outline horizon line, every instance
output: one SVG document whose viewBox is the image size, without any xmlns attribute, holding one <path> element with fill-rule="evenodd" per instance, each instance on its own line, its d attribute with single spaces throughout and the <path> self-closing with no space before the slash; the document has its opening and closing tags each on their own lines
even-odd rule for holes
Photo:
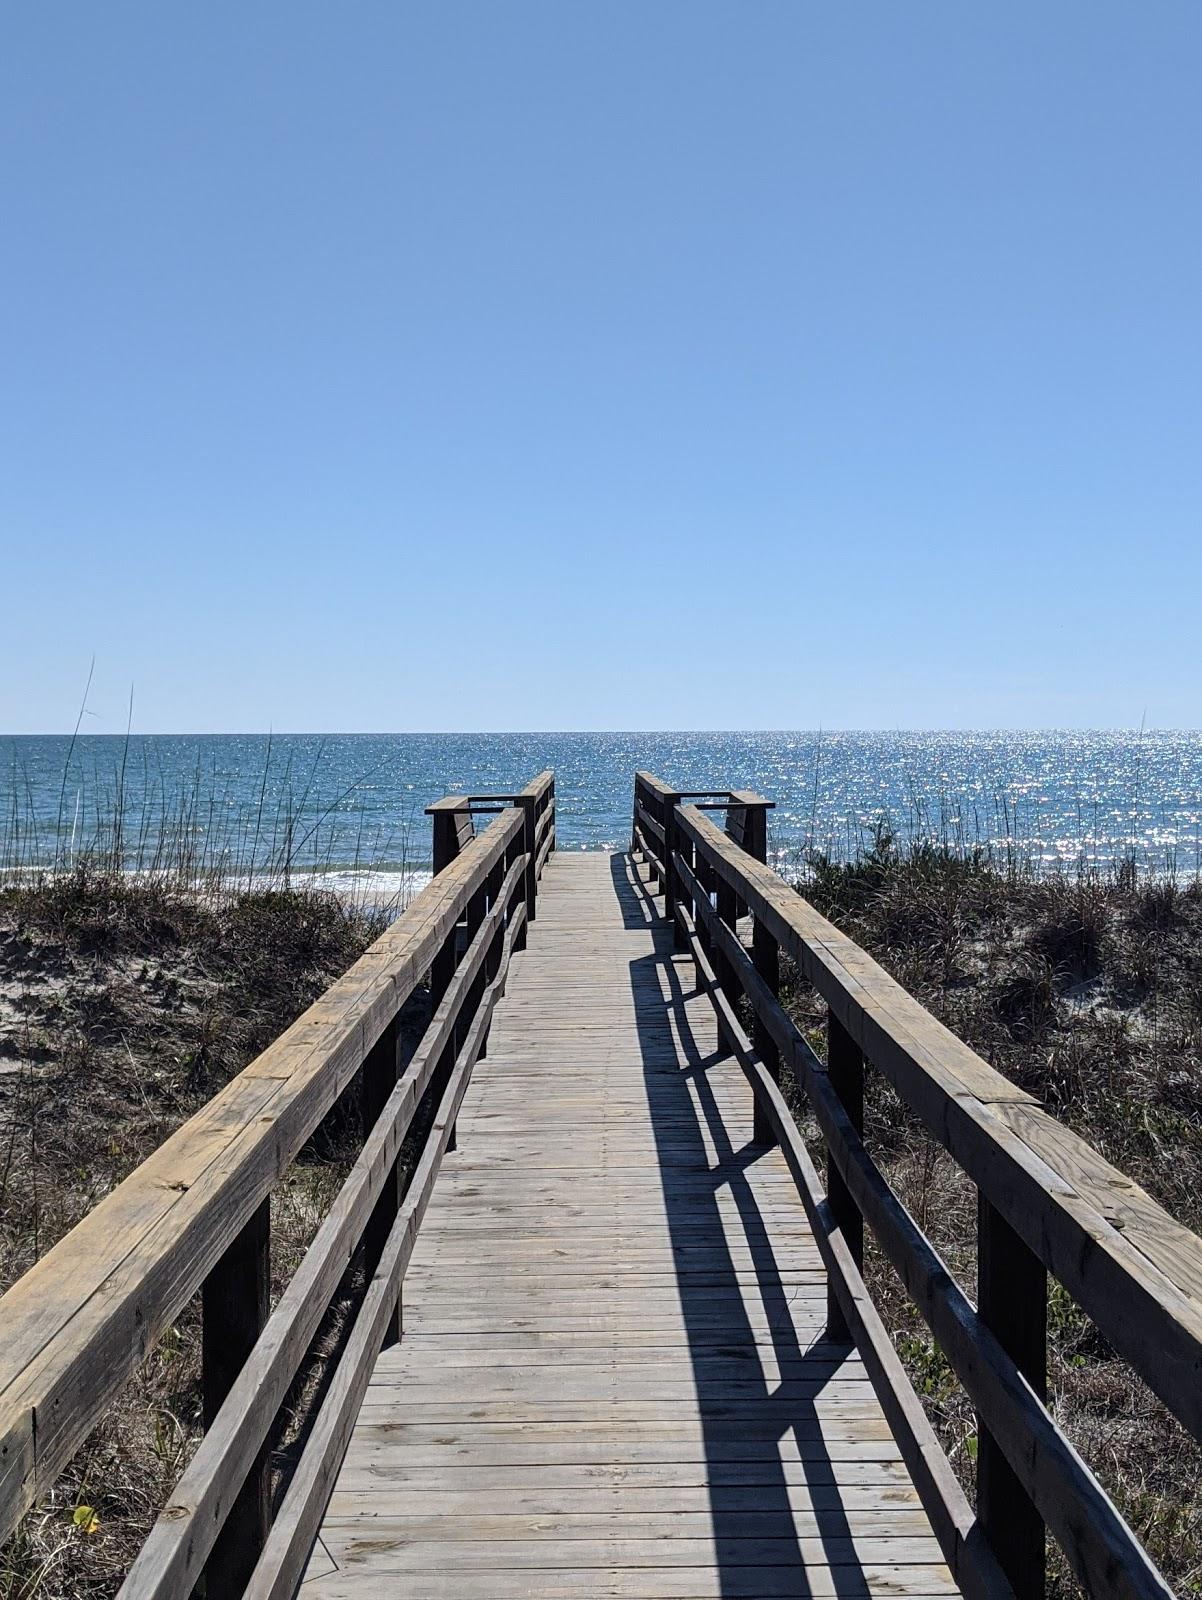
<svg viewBox="0 0 1202 1600">
<path fill-rule="evenodd" d="M 246 738 L 269 739 L 316 738 L 483 738 L 584 737 L 601 735 L 627 737 L 695 735 L 718 736 L 805 736 L 947 734 L 1071 734 L 1088 733 L 1123 734 L 1202 733 L 1202 726 L 1061 724 L 1031 725 L 965 725 L 921 725 L 882 727 L 854 726 L 774 727 L 520 728 L 498 729 L 395 729 L 359 730 L 337 729 L 157 729 L 116 731 L 52 729 L 0 732 L 0 739 L 64 738 L 68 739 L 203 738 Z"/>
</svg>

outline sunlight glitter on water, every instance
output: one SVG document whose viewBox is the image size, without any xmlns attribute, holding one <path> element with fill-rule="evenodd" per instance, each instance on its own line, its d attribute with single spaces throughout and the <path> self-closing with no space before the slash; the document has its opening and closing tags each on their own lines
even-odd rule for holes
<svg viewBox="0 0 1202 1600">
<path fill-rule="evenodd" d="M 119 849 L 132 866 L 163 850 L 193 851 L 212 867 L 271 872 L 281 865 L 337 873 L 380 875 L 381 892 L 394 892 L 430 863 L 428 803 L 446 793 L 512 792 L 548 765 L 556 770 L 560 849 L 622 849 L 629 841 L 632 780 L 636 768 L 648 769 L 681 788 L 752 788 L 776 802 L 769 829 L 774 859 L 786 864 L 814 848 L 845 858 L 864 846 L 883 823 L 904 840 L 922 838 L 1044 865 L 1112 863 L 1129 853 L 1156 870 L 1197 871 L 1202 833 L 1202 734 L 1194 732 L 1065 732 L 530 733 L 474 735 L 171 736 L 79 738 L 45 737 L 10 737 L 0 743 L 0 864 L 48 858 L 112 837 L 114 811 L 123 811 Z"/>
</svg>

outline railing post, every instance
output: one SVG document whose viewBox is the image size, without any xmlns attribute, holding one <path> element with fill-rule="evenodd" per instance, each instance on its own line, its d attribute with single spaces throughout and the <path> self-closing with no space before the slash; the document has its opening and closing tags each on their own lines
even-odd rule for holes
<svg viewBox="0 0 1202 1600">
<path fill-rule="evenodd" d="M 767 813 L 773 803 L 750 791 L 731 791 L 731 803 L 727 811 L 727 834 L 758 862 L 767 863 Z M 756 917 L 753 924 L 752 958 L 757 971 L 775 997 L 779 992 L 779 945 L 760 918 Z M 753 1027 L 753 1043 L 757 1055 L 776 1083 L 780 1082 L 780 1059 L 778 1047 L 756 1013 Z M 758 1098 L 753 1109 L 753 1139 L 758 1145 L 775 1143 L 775 1134 Z M 740 905 L 735 896 L 735 917 L 747 908 Z"/>
<path fill-rule="evenodd" d="M 488 957 L 463 998 L 448 1049 L 447 1073 L 452 1070 L 479 1006 L 488 978 Z M 492 878 L 491 874 L 468 902 L 465 926 L 461 925 L 460 932 L 465 949 L 470 946 L 485 916 Z M 446 1148 L 447 1153 L 457 1150 L 457 1123 L 451 1128 Z M 482 1058 L 486 1051 L 486 1043 L 482 1043 L 479 1054 Z"/>
<path fill-rule="evenodd" d="M 858 1046 L 833 1012 L 828 1012 L 827 1072 L 829 1084 L 842 1103 L 855 1129 L 859 1132 L 863 1130 L 864 1082 L 863 1057 Z M 827 1163 L 827 1195 L 833 1217 L 858 1269 L 863 1267 L 863 1218 L 833 1160 L 828 1152 Z M 827 1337 L 835 1343 L 850 1343 L 850 1333 L 833 1289 L 828 1286 Z"/>
<path fill-rule="evenodd" d="M 514 842 L 502 853 L 488 875 L 486 881 L 487 912 L 491 912 L 500 899 L 500 892 L 507 872 L 523 850 L 524 829 L 515 836 Z M 483 964 L 484 983 L 480 984 L 481 994 L 486 984 L 491 983 L 499 971 L 504 930 L 504 917 L 498 927 L 500 938 L 494 935 Z M 482 1058 L 487 1051 L 487 1034 L 479 1052 Z"/>
<path fill-rule="evenodd" d="M 1040 1399 L 1046 1396 L 1047 1273 L 1042 1263 L 979 1190 L 978 1195 L 978 1312 Z M 1015 1590 L 1025 1600 L 1043 1600 L 1046 1578 L 1046 1546 L 1044 1522 L 991 1434 L 979 1424 L 977 1464 L 977 1507 L 983 1533 Z"/>
<path fill-rule="evenodd" d="M 736 892 L 716 873 L 716 910 L 718 918 L 737 939 L 738 903 Z M 713 956 L 715 971 L 719 984 L 736 1014 L 742 991 L 734 976 L 733 966 L 720 946 L 715 945 Z M 720 1022 L 717 1030 L 719 1041 L 729 1053 L 733 1048 Z"/>
<path fill-rule="evenodd" d="M 449 796 L 426 808 L 433 824 L 432 865 L 435 877 L 460 854 L 465 812 L 470 823 L 467 797 Z M 462 923 L 452 929 L 433 958 L 430 971 L 430 1014 L 436 1011 L 452 981 L 458 963 Z M 441 1055 L 434 1077 L 435 1094 L 439 1094 L 453 1066 L 457 1051 L 455 1029 Z M 455 1149 L 455 1132 L 453 1128 L 447 1146 L 448 1151 Z"/>
<path fill-rule="evenodd" d="M 449 796 L 426 809 L 433 822 L 432 855 L 433 874 L 437 875 L 457 857 L 463 846 L 463 835 L 465 827 L 470 834 L 472 823 L 467 797 Z"/>
<path fill-rule="evenodd" d="M 755 917 L 753 927 L 753 941 L 752 956 L 756 971 L 776 997 L 779 993 L 779 947 L 777 941 L 759 917 Z M 753 1032 L 753 1042 L 756 1053 L 775 1082 L 780 1083 L 780 1056 L 777 1044 L 761 1020 L 757 1010 Z M 769 1144 L 775 1142 L 775 1134 L 760 1101 L 756 1097 L 753 1112 L 753 1140 L 758 1144 Z"/>
<path fill-rule="evenodd" d="M 215 1265 L 202 1286 L 202 1387 L 204 1427 L 209 1429 L 268 1319 L 270 1285 L 270 1201 L 264 1199 Z M 204 1568 L 205 1594 L 212 1599 L 241 1593 L 251 1575 L 270 1528 L 270 1443 L 266 1439 L 226 1516 Z"/>
<path fill-rule="evenodd" d="M 731 802 L 727 812 L 727 834 L 758 862 L 767 863 L 767 810 L 775 808 L 773 803 L 750 791 L 731 791 Z"/>
<path fill-rule="evenodd" d="M 677 848 L 677 811 L 681 797 L 678 792 L 665 792 L 662 797 L 664 838 L 663 883 L 664 913 L 672 930 L 674 949 L 679 950 L 686 948 L 686 939 L 675 915 L 677 888 L 674 854 Z"/>
<path fill-rule="evenodd" d="M 535 796 L 523 794 L 515 798 L 523 813 L 522 845 L 528 857 L 524 873 L 524 892 L 526 911 L 526 924 L 515 939 L 514 946 L 515 950 L 526 948 L 527 927 L 535 920 L 537 889 L 536 854 L 537 833 L 540 819 Z"/>
<path fill-rule="evenodd" d="M 400 1032 L 399 1018 L 389 1024 L 364 1061 L 361 1086 L 361 1124 L 364 1139 L 371 1133 L 397 1083 L 400 1070 Z M 364 1231 L 364 1269 L 366 1279 L 369 1283 L 375 1273 L 396 1218 L 402 1196 L 399 1156 L 392 1167 Z M 386 1328 L 382 1345 L 386 1347 L 400 1341 L 402 1328 L 401 1291 Z"/>
<path fill-rule="evenodd" d="M 435 877 L 459 855 L 465 812 L 470 823 L 466 797 L 448 796 L 425 809 L 432 819 L 432 867 Z M 436 1009 L 451 982 L 457 962 L 457 934 L 453 931 L 433 958 L 430 975 L 430 1002 L 432 1011 Z"/>
</svg>

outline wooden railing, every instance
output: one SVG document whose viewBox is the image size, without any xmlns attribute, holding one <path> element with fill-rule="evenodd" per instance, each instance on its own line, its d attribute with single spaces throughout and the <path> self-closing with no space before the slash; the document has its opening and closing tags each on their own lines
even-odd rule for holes
<svg viewBox="0 0 1202 1600">
<path fill-rule="evenodd" d="M 298 1583 L 378 1350 L 399 1332 L 401 1281 L 475 1061 L 485 1052 L 489 1021 L 535 905 L 539 873 L 554 843 L 554 779 L 546 772 L 503 806 L 479 835 L 471 821 L 473 802 L 457 797 L 433 809 L 440 850 L 434 879 L 369 951 L 277 1040 L 106 1198 L 0 1300 L 0 1537 L 47 1491 L 137 1367 L 196 1294 L 202 1295 L 204 1438 L 124 1581 L 124 1600 L 184 1600 L 203 1576 L 209 1596 L 283 1600 Z M 304 1143 L 352 1085 L 359 1093 L 365 1136 L 361 1152 L 274 1311 L 268 1315 L 270 1194 Z M 269 1444 L 285 1397 L 353 1261 L 361 1260 L 367 1285 L 294 1471 L 271 1515 Z M 402 1051 L 400 1011 L 429 975 L 430 1019 L 412 1055 Z M 401 1144 L 423 1100 L 433 1111 L 412 1172 L 400 1168 Z M 439 816 L 461 817 L 451 843 Z"/>
<path fill-rule="evenodd" d="M 856 1342 L 950 1564 L 966 1594 L 1036 1600 L 1045 1590 L 1046 1526 L 1090 1596 L 1171 1600 L 1171 1591 L 1048 1409 L 1045 1394 L 1047 1275 L 1055 1276 L 1108 1340 L 1196 1438 L 1202 1435 L 1202 1243 L 1126 1177 L 958 1039 L 765 864 L 763 832 L 746 819 L 768 803 L 745 793 L 729 793 L 727 834 L 700 807 L 645 772 L 635 782 L 634 842 L 656 873 L 669 911 L 718 1014 L 719 1030 L 753 1086 L 761 1129 L 772 1129 L 793 1174 L 828 1270 L 830 1333 Z M 977 1304 L 958 1285 L 873 1160 L 862 1138 L 865 1063 L 881 1073 L 978 1188 Z M 866 1221 L 977 1411 L 976 1513 L 955 1480 L 863 1282 L 863 1226 Z M 816 1055 L 777 998 L 780 955 L 789 957 L 828 1006 L 826 1061 Z M 783 1065 L 804 1091 L 827 1148 L 825 1178 L 816 1171 L 778 1085 Z M 739 921 L 745 910 L 752 920 L 750 947 Z"/>
</svg>

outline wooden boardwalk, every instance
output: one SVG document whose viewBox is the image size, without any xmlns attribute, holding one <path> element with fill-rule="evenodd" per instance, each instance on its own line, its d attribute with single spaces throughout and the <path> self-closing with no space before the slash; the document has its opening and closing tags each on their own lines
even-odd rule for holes
<svg viewBox="0 0 1202 1600">
<path fill-rule="evenodd" d="M 1025 1090 L 995 1071 L 769 865 L 768 798 L 733 788 L 682 792 L 645 770 L 633 774 L 632 855 L 557 855 L 555 773 L 546 769 L 514 794 L 448 795 L 431 804 L 433 879 L 348 971 L 59 1241 L 0 1299 L 0 1539 L 75 1504 L 80 1478 L 62 1476 L 156 1347 L 199 1299 L 204 1433 L 128 1568 L 118 1600 L 337 1600 L 584 1597 L 1042 1600 L 1053 1544 L 1085 1593 L 1113 1600 L 1174 1600 L 1175 1593 L 1046 1404 L 1049 1286 L 1058 1286 L 1196 1441 L 1202 1434 L 1202 1242 Z M 886 1084 L 977 1192 L 975 1285 L 950 1273 L 862 1137 L 864 1102 Z M 975 1416 L 975 1499 L 954 1473 L 863 1277 L 865 1236 L 894 1269 Z M 281 1181 L 331 1116 L 344 1136 L 351 1107 L 360 1113 L 362 1144 L 283 1293 L 271 1304 L 271 1210 Z M 296 1452 L 274 1449 L 314 1352 L 328 1362 Z M 824 1028 L 800 1030 L 781 981 L 810 984 Z M 805 1132 L 781 1084 L 804 1097 Z"/>
<path fill-rule="evenodd" d="M 658 1597 L 945 1596 L 958 1594 L 858 1357 L 825 1343 L 826 1282 L 795 1186 L 778 1151 L 752 1145 L 752 1095 L 735 1061 L 717 1053 L 713 1006 L 696 988 L 692 960 L 672 955 L 672 937 L 630 856 L 552 855 L 543 879 L 527 950 L 517 955 L 458 1121 L 458 1149 L 446 1157 L 404 1283 L 404 1339 L 380 1354 L 300 1593 L 309 1600 L 365 1600 L 369 1597 L 653 1596 Z"/>
</svg>

